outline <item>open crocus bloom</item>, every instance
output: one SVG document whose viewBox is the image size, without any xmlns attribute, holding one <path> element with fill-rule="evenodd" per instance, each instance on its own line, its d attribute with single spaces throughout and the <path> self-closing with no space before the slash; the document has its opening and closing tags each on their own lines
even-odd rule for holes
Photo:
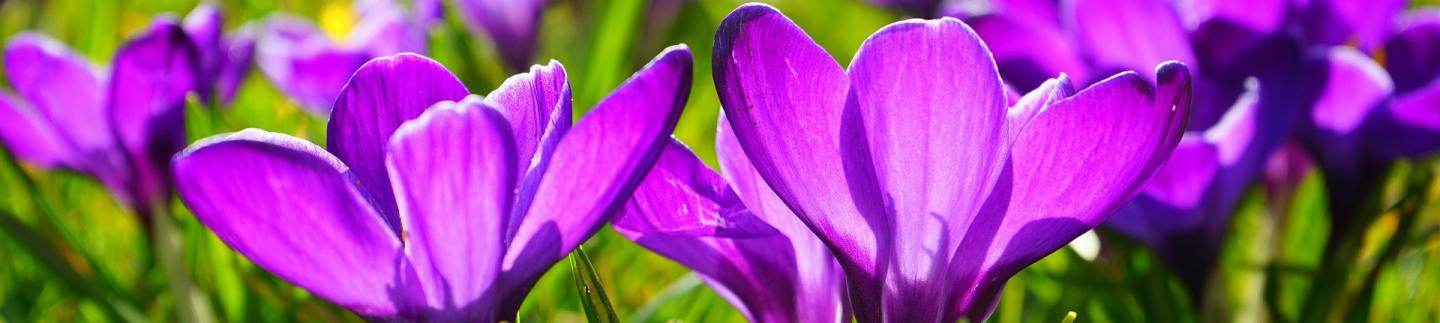
<svg viewBox="0 0 1440 323">
<path fill-rule="evenodd" d="M 178 192 L 202 224 L 237 251 L 269 271 L 328 300 L 368 317 L 431 321 L 513 321 L 522 300 L 542 273 L 600 228 L 631 193 L 660 152 L 688 96 L 692 70 L 689 49 L 672 46 L 596 106 L 586 118 L 571 128 L 570 89 L 563 68 L 557 63 L 513 77 L 486 98 L 472 97 L 459 81 L 438 63 L 409 53 L 375 60 L 363 66 L 343 89 L 329 126 L 328 151 L 298 138 L 256 130 L 209 138 L 174 158 Z"/>
<path fill-rule="evenodd" d="M 723 21 L 715 41 L 714 74 L 723 105 L 740 146 L 767 184 L 829 247 L 846 273 L 852 307 L 860 321 L 935 322 L 967 317 L 979 321 L 988 316 L 1005 281 L 1022 268 L 1052 252 L 1101 222 L 1138 192 L 1140 185 L 1163 163 L 1178 142 L 1189 107 L 1190 74 L 1182 64 L 1167 63 L 1157 67 L 1156 84 L 1133 72 L 1120 73 L 1077 93 L 1064 78 L 1048 81 L 1010 107 L 994 62 L 987 48 L 967 25 L 953 18 L 905 21 L 886 26 L 864 42 L 847 71 L 792 22 L 770 6 L 753 4 L 739 8 Z"/>
<path fill-rule="evenodd" d="M 87 61 L 57 41 L 38 34 L 25 33 L 11 38 L 4 51 L 6 74 L 22 101 L 0 92 L 0 138 L 17 158 L 44 167 L 67 168 L 92 176 L 110 189 L 117 199 L 147 215 L 151 204 L 170 197 L 168 165 L 170 156 L 185 146 L 184 106 L 186 95 L 196 88 L 198 59 L 195 48 L 175 19 L 163 16 L 156 19 L 148 29 L 127 41 L 117 52 L 108 74 L 97 70 Z"/>
<path fill-rule="evenodd" d="M 354 9 L 358 14 L 357 24 L 344 39 L 335 39 L 304 19 L 287 15 L 277 15 L 268 19 L 265 29 L 256 41 L 255 60 L 261 71 L 284 93 L 310 112 L 321 115 L 328 114 L 335 102 L 339 90 L 359 67 L 374 58 L 404 52 L 425 52 L 425 28 L 416 16 L 405 14 L 407 9 L 391 0 L 358 1 Z"/>
<path fill-rule="evenodd" d="M 844 276 L 839 266 L 820 240 L 790 210 L 758 176 L 727 125 L 721 123 L 716 145 L 724 177 L 709 168 L 678 140 L 670 143 L 613 226 L 616 230 L 645 247 L 695 270 L 715 290 L 754 322 L 850 322 L 850 309 L 844 297 Z"/>
</svg>

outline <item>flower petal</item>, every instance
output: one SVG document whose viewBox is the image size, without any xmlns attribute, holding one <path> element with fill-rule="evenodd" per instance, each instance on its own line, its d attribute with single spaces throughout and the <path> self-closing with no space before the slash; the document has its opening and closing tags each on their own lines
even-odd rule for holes
<svg viewBox="0 0 1440 323">
<path fill-rule="evenodd" d="M 399 228 L 394 196 L 384 162 L 390 137 L 401 124 L 417 117 L 433 104 L 444 101 L 461 101 L 469 93 L 456 77 L 436 61 L 413 54 L 401 54 L 372 60 L 360 68 L 341 91 L 328 126 L 328 149 L 353 169 L 362 189 L 374 200 L 379 211 L 393 228 Z"/>
<path fill-rule="evenodd" d="M 773 7 L 762 4 L 745 4 L 731 13 L 717 30 L 713 60 L 715 81 L 723 108 L 741 146 L 761 177 L 811 228 L 837 252 L 836 256 L 851 275 L 878 277 L 876 260 L 879 250 L 878 241 L 884 239 L 880 219 L 867 219 L 860 210 L 883 210 L 868 165 L 846 165 L 844 155 L 861 153 L 865 150 L 853 144 L 865 140 L 852 131 L 842 140 L 842 118 L 848 81 L 838 63 L 796 25 Z M 878 306 L 879 299 L 868 298 L 859 301 Z M 851 124 L 846 129 L 859 126 Z"/>
<path fill-rule="evenodd" d="M 319 147 L 297 138 L 252 129 L 233 134 L 214 137 L 200 142 L 175 158 L 173 165 L 180 198 L 191 208 L 198 220 L 232 248 L 263 268 L 325 299 L 364 315 L 386 316 L 398 314 L 403 309 L 395 296 L 401 289 L 401 241 L 384 223 L 361 192 L 353 186 L 354 177 L 341 162 Z"/>
<path fill-rule="evenodd" d="M 823 241 L 800 220 L 760 176 L 745 154 L 729 123 L 720 122 L 717 138 L 716 151 L 725 177 L 748 208 L 755 211 L 758 216 L 785 236 L 794 251 L 796 270 L 798 277 L 797 291 L 798 321 L 815 322 L 842 322 L 850 320 L 851 311 L 845 296 L 845 277 L 842 269 Z"/>
<path fill-rule="evenodd" d="M 667 49 L 603 100 L 559 142 L 549 166 L 533 193 L 522 191 L 519 205 L 514 210 L 518 216 L 512 219 L 505 262 L 505 275 L 514 288 L 505 309 L 518 309 L 520 300 L 543 271 L 590 237 L 618 210 L 647 173 L 668 139 L 689 96 L 692 74 L 692 60 L 689 48 L 677 46 Z"/>
<path fill-rule="evenodd" d="M 843 311 L 836 307 L 844 304 L 841 294 L 843 277 L 832 257 L 815 264 L 801 263 L 812 258 L 795 253 L 791 239 L 760 220 L 745 207 L 723 179 L 680 143 L 672 140 L 623 213 L 616 218 L 614 228 L 649 249 L 692 268 L 753 321 L 773 321 L 836 322 Z M 806 287 L 816 281 L 820 283 L 829 283 L 825 295 L 807 295 Z M 802 226 L 803 238 L 819 243 L 817 238 Z M 829 303 L 811 303 L 816 296 L 827 296 Z M 824 265 L 827 271 L 802 271 Z M 829 274 L 830 280 L 807 276 Z"/>
<path fill-rule="evenodd" d="M 1385 70 L 1368 57 L 1352 48 L 1346 47 L 1335 47 L 1329 53 L 1327 83 L 1312 110 L 1311 119 L 1316 130 L 1333 135 L 1343 135 L 1354 134 L 1393 92 L 1394 86 Z"/>
<path fill-rule="evenodd" d="M 504 230 L 513 200 L 514 174 L 518 169 L 515 164 L 515 147 L 508 124 L 498 111 L 475 100 L 468 100 L 461 103 L 443 102 L 397 129 L 390 141 L 386 163 L 397 198 L 400 217 L 405 229 L 407 254 L 425 288 L 429 310 L 437 316 L 429 319 L 476 319 L 492 314 L 495 305 L 490 303 L 504 250 Z"/>
<path fill-rule="evenodd" d="M 109 98 L 109 115 L 112 126 L 128 156 L 133 174 L 129 186 L 136 203 L 151 203 L 153 199 L 169 199 L 169 162 L 173 154 L 184 148 L 187 142 L 184 113 L 187 95 L 196 90 L 199 82 L 199 60 L 197 51 L 177 22 L 167 18 L 158 18 L 145 33 L 129 41 L 118 50 L 113 62 Z"/>
<path fill-rule="evenodd" d="M 530 64 L 534 49 L 539 20 L 546 1 L 542 0 L 457 0 L 456 4 L 472 30 L 478 32 L 482 31 L 489 34 L 506 65 L 515 70 L 523 70 Z"/>
<path fill-rule="evenodd" d="M 1300 14 L 1303 18 L 1300 22 L 1314 41 L 1331 45 L 1352 44 L 1367 51 L 1383 45 L 1385 37 L 1389 36 L 1395 23 L 1396 18 L 1405 8 L 1407 1 L 1403 0 L 1315 0 L 1309 2 L 1308 7 L 1303 8 Z"/>
<path fill-rule="evenodd" d="M 558 62 L 552 61 L 548 66 L 532 66 L 529 73 L 518 74 L 509 78 L 498 88 L 485 97 L 485 102 L 500 109 L 511 125 L 516 142 L 518 166 L 528 170 L 517 174 L 517 181 L 523 177 L 536 177 L 543 174 L 556 145 L 571 126 L 572 114 L 571 88 L 564 67 Z"/>
<path fill-rule="evenodd" d="M 1387 108 L 1385 117 L 1377 125 L 1367 126 L 1372 132 L 1369 144 L 1383 157 L 1403 157 L 1416 158 L 1431 154 L 1440 149 L 1440 116 L 1440 89 L 1440 81 L 1395 98 L 1392 104 Z"/>
<path fill-rule="evenodd" d="M 1414 22 L 1402 29 L 1388 40 L 1384 47 L 1385 64 L 1390 75 L 1394 80 L 1397 92 L 1403 93 L 1418 89 L 1434 82 L 1440 79 L 1440 61 L 1434 58 L 1440 56 L 1440 9 L 1435 9 L 1434 18 L 1414 17 Z"/>
<path fill-rule="evenodd" d="M 280 90 L 293 99 L 303 108 L 320 115 L 328 114 L 333 106 L 340 91 L 356 70 L 373 57 L 361 51 L 341 48 L 313 26 L 299 18 L 281 15 L 267 20 L 267 29 L 256 39 L 255 54 L 256 63 L 261 70 Z"/>
<path fill-rule="evenodd" d="M 6 46 L 4 56 L 6 75 L 19 96 L 27 101 L 34 107 L 37 119 L 50 124 L 61 143 L 79 153 L 90 153 L 114 148 L 114 139 L 106 115 L 104 101 L 106 97 L 104 81 L 87 60 L 57 41 L 39 34 L 23 33 L 12 38 Z"/>
<path fill-rule="evenodd" d="M 887 289 L 894 292 L 886 297 L 887 319 L 906 321 L 933 321 L 941 315 L 946 287 L 935 287 L 935 280 L 943 280 L 948 258 L 993 186 L 1002 164 L 1007 100 L 995 64 L 984 45 L 969 27 L 951 17 L 942 20 L 901 22 L 885 27 L 865 41 L 849 69 L 851 84 L 849 108 L 862 117 L 875 170 L 888 207 L 886 219 L 891 234 Z"/>
<path fill-rule="evenodd" d="M 984 319 L 992 307 L 1004 281 L 1024 267 L 1062 247 L 1077 236 L 1097 226 L 1138 193 L 1142 185 L 1171 154 L 1181 134 L 1190 103 L 1190 77 L 1183 64 L 1169 63 L 1157 68 L 1158 87 L 1152 86 L 1138 74 L 1124 73 L 1101 82 L 1051 106 L 1029 121 L 1013 143 L 1010 161 L 992 202 L 1009 204 L 997 212 L 986 212 L 970 227 L 956 257 L 958 282 L 965 294 L 955 299 L 956 313 L 974 320 Z M 984 252 L 985 265 L 977 272 L 972 257 Z"/>
<path fill-rule="evenodd" d="M 996 14 L 976 17 L 966 21 L 985 42 L 992 53 L 1002 76 L 1013 85 L 1022 90 L 1027 91 L 1035 88 L 1047 80 L 1063 73 L 1080 80 L 1089 80 L 1088 67 L 1083 60 L 1077 46 L 1071 38 L 1053 22 L 1046 24 L 1027 23 L 1013 16 Z"/>
<path fill-rule="evenodd" d="M 1085 46 L 1098 68 L 1119 71 L 1148 71 L 1166 61 L 1177 60 L 1189 66 L 1195 66 L 1196 60 L 1185 30 L 1175 9 L 1170 3 L 1162 0 L 1076 0 L 1067 10 L 1081 43 Z M 1104 75 L 1091 75 L 1099 78 Z"/>
<path fill-rule="evenodd" d="M 7 94 L 0 92 L 0 142 L 16 158 L 47 168 L 68 166 L 71 161 L 70 151 L 66 150 L 63 141 L 48 122 L 27 107 L 20 105 L 19 101 Z"/>
</svg>

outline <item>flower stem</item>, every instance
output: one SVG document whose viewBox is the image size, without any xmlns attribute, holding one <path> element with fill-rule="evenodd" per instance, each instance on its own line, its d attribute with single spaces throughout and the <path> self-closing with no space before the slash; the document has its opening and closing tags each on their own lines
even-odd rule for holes
<svg viewBox="0 0 1440 323">
<path fill-rule="evenodd" d="M 171 215 L 168 203 L 158 202 L 148 209 L 148 215 L 152 228 L 152 235 L 151 240 L 153 251 L 153 255 L 159 262 L 166 275 L 166 279 L 177 309 L 178 321 L 187 322 L 204 323 L 215 322 L 206 298 L 194 285 L 184 265 L 183 238 Z"/>
</svg>

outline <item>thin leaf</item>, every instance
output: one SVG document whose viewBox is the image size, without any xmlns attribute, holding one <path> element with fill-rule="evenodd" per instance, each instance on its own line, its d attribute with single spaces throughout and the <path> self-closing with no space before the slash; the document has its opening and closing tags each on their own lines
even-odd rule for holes
<svg viewBox="0 0 1440 323">
<path fill-rule="evenodd" d="M 620 321 L 606 294 L 593 265 L 582 247 L 578 247 L 569 257 L 572 272 L 581 303 L 589 322 L 619 323 Z"/>
</svg>

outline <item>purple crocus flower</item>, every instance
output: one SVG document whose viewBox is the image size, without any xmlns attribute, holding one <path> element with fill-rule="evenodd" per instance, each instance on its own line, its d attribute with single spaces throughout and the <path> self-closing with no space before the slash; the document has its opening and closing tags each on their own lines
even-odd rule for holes
<svg viewBox="0 0 1440 323">
<path fill-rule="evenodd" d="M 963 317 L 979 321 L 988 316 L 1006 279 L 1100 223 L 1138 192 L 1140 186 L 1167 157 L 1180 137 L 1189 107 L 1190 74 L 1182 64 L 1167 63 L 1157 67 L 1156 84 L 1133 72 L 1120 73 L 1077 93 L 1064 78 L 1046 82 L 1008 109 L 1005 91 L 989 51 L 967 24 L 953 18 L 905 21 L 886 26 L 866 40 L 846 71 L 794 23 L 770 6 L 753 4 L 740 7 L 723 21 L 715 41 L 714 73 L 721 100 L 740 147 L 775 194 L 826 243 L 846 272 L 849 298 L 859 321 L 950 322 Z"/>
<path fill-rule="evenodd" d="M 473 95 L 442 65 L 421 56 L 406 54 L 373 60 L 360 68 L 341 92 L 329 125 L 328 150 L 291 136 L 254 130 L 207 138 L 174 158 L 178 192 L 200 221 L 231 247 L 265 269 L 325 299 L 370 318 L 431 321 L 513 321 L 522 300 L 542 273 L 599 229 L 622 204 L 658 156 L 688 97 L 692 64 L 689 49 L 679 46 L 668 49 L 597 105 L 586 118 L 571 128 L 570 89 L 563 67 L 556 62 L 513 77 L 484 99 Z"/>
<path fill-rule="evenodd" d="M 1440 95 L 1440 76 L 1435 59 L 1440 53 L 1440 19 L 1424 19 L 1415 21 L 1386 41 L 1387 59 L 1384 66 L 1355 48 L 1346 46 L 1329 48 L 1327 59 L 1327 83 L 1304 123 L 1302 137 L 1324 172 L 1331 201 L 1332 220 L 1336 228 L 1349 228 L 1361 212 L 1364 198 L 1383 182 L 1384 175 L 1396 159 L 1422 157 L 1440 150 Z"/>
<path fill-rule="evenodd" d="M 1109 226 L 1157 251 L 1197 296 L 1218 255 L 1220 243 L 1234 209 L 1247 189 L 1259 178 L 1267 157 L 1286 139 L 1319 82 L 1309 81 L 1315 62 L 1304 52 L 1302 43 L 1283 29 L 1289 7 L 1283 3 L 1218 0 L 1188 2 L 1187 17 L 1170 2 L 1159 0 L 1076 0 L 1062 3 L 1046 0 L 997 0 L 994 11 L 970 18 L 982 38 L 994 49 L 1002 76 L 1023 90 L 1051 75 L 1064 73 L 1091 80 L 1115 70 L 1138 69 L 1174 58 L 1197 68 L 1195 111 L 1187 126 L 1189 130 L 1169 160 L 1146 185 L 1141 194 L 1108 222 Z"/>
<path fill-rule="evenodd" d="M 850 322 L 851 312 L 845 297 L 843 272 L 822 241 L 814 235 L 758 175 L 727 124 L 722 122 L 716 145 L 724 172 L 722 176 L 709 168 L 678 140 L 670 143 L 613 226 L 616 230 L 645 247 L 695 270 L 715 290 L 744 313 L 751 322 Z"/>
<path fill-rule="evenodd" d="M 117 51 L 108 73 L 103 72 L 59 42 L 40 34 L 24 33 L 11 39 L 4 50 L 5 73 L 20 98 L 0 93 L 0 138 L 17 158 L 43 167 L 71 169 L 95 178 L 112 191 L 116 198 L 143 215 L 148 215 L 156 203 L 168 202 L 170 192 L 168 166 L 170 156 L 185 146 L 184 108 L 186 95 L 196 88 L 198 62 L 196 49 L 173 17 L 158 17 L 144 32 L 131 38 Z"/>
<path fill-rule="evenodd" d="M 260 70 L 278 86 L 281 91 L 295 100 L 303 108 L 320 115 L 328 114 L 334 104 L 340 89 L 358 68 L 373 58 L 404 52 L 425 52 L 425 32 L 414 16 L 406 15 L 406 9 L 390 0 L 357 2 L 355 10 L 359 13 L 359 23 L 344 40 L 334 40 L 302 18 L 281 14 L 269 18 L 265 29 L 257 39 L 255 58 Z"/>
<path fill-rule="evenodd" d="M 202 4 L 191 11 L 184 20 L 183 27 L 195 44 L 200 54 L 200 67 L 199 78 L 201 86 L 198 91 L 205 101 L 215 100 L 222 105 L 226 105 L 233 100 L 236 92 L 250 70 L 254 52 L 254 29 L 247 25 L 232 33 L 224 33 L 223 16 L 215 4 Z"/>
</svg>

